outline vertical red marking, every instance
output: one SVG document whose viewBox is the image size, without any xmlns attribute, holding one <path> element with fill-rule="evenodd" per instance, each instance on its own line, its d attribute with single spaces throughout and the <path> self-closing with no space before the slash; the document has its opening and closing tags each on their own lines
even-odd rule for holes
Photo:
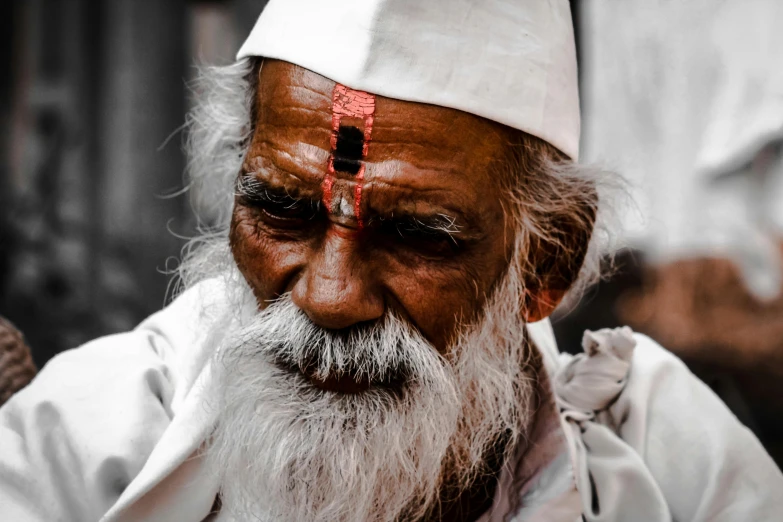
<svg viewBox="0 0 783 522">
<path fill-rule="evenodd" d="M 363 228 L 363 220 L 361 216 L 361 201 L 365 168 L 365 164 L 362 164 L 356 176 L 357 181 L 354 192 L 354 212 L 358 222 L 358 228 L 361 229 Z M 365 146 L 366 149 L 366 143 Z"/>
<path fill-rule="evenodd" d="M 322 182 L 323 202 L 327 212 L 331 212 L 332 200 L 332 188 L 334 181 L 334 175 L 335 173 L 333 163 L 333 157 L 330 156 L 327 169 L 327 174 Z"/>
<path fill-rule="evenodd" d="M 364 116 L 365 127 L 364 132 L 364 136 L 363 157 L 366 157 L 372 132 L 374 120 L 374 99 L 373 102 L 372 112 Z"/>
<path fill-rule="evenodd" d="M 332 202 L 332 188 L 335 176 L 333 154 L 336 148 L 337 134 L 343 117 L 360 118 L 364 121 L 364 143 L 362 153 L 362 159 L 366 157 L 373 127 L 375 107 L 375 95 L 363 91 L 355 90 L 338 83 L 333 89 L 332 118 L 332 134 L 330 140 L 332 154 L 328 162 L 327 173 L 322 184 L 324 203 L 327 210 L 331 212 Z M 357 183 L 354 193 L 354 210 L 359 228 L 363 228 L 363 222 L 361 214 L 361 200 L 364 178 L 365 166 L 363 162 L 356 176 Z"/>
</svg>

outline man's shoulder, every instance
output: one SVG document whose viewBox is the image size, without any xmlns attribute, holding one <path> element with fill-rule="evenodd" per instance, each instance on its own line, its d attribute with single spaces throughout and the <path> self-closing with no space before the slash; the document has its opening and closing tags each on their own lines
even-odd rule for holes
<svg viewBox="0 0 783 522">
<path fill-rule="evenodd" d="M 697 431 L 720 425 L 724 427 L 729 426 L 733 429 L 744 429 L 713 391 L 688 369 L 686 364 L 677 356 L 646 335 L 634 333 L 633 337 L 636 342 L 625 388 L 618 401 L 618 408 L 626 409 L 625 415 L 643 414 L 649 427 L 655 427 L 660 424 L 681 432 L 677 426 L 696 425 L 703 427 Z M 650 426 L 651 421 L 656 425 Z"/>
<path fill-rule="evenodd" d="M 31 384 L 12 397 L 0 410 L 0 503 L 14 515 L 13 520 L 96 520 L 111 507 L 128 484 L 139 472 L 172 420 L 195 378 L 198 364 L 210 352 L 205 332 L 210 330 L 212 313 L 205 304 L 219 292 L 212 284 L 200 284 L 184 292 L 168 306 L 148 318 L 132 331 L 106 336 L 60 354 L 47 363 Z"/>
<path fill-rule="evenodd" d="M 197 283 L 180 293 L 166 307 L 152 315 L 140 323 L 136 330 L 155 332 L 169 341 L 175 349 L 188 349 L 196 342 L 204 337 L 210 326 L 224 317 L 229 303 L 225 291 L 225 283 L 219 278 L 214 278 Z"/>
<path fill-rule="evenodd" d="M 687 379 L 696 378 L 690 371 L 685 363 L 676 355 L 645 334 L 634 332 L 633 337 L 636 343 L 629 377 L 633 377 L 634 385 L 643 378 L 646 384 L 650 384 L 657 379 L 674 379 L 683 378 Z"/>
<path fill-rule="evenodd" d="M 173 417 L 171 406 L 175 390 L 169 366 L 158 354 L 165 352 L 164 341 L 152 331 L 136 330 L 130 332 L 104 337 L 58 355 L 49 362 L 29 385 L 13 396 L 0 410 L 0 502 L 13 520 L 97 520 L 116 500 L 131 478 L 137 474 Z"/>
<path fill-rule="evenodd" d="M 783 477 L 754 435 L 736 418 L 713 391 L 689 370 L 683 361 L 647 336 L 634 333 L 636 345 L 625 389 L 610 411 L 618 427 L 618 434 L 640 454 L 667 498 L 675 518 L 685 520 L 734 520 L 725 516 L 742 506 L 749 510 L 753 495 L 763 495 L 773 485 L 783 486 Z M 763 511 L 768 505 L 757 498 L 759 506 L 751 508 Z"/>
</svg>

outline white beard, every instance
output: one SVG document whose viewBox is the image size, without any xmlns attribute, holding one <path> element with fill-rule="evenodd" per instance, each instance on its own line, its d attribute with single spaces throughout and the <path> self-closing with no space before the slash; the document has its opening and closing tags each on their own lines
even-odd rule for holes
<svg viewBox="0 0 783 522">
<path fill-rule="evenodd" d="M 338 336 L 315 325 L 285 296 L 235 329 L 213 360 L 215 406 L 220 416 L 207 453 L 207 465 L 220 477 L 222 506 L 237 520 L 351 522 L 417 520 L 438 509 L 444 485 L 454 492 L 466 489 L 483 469 L 487 450 L 501 439 L 508 441 L 508 452 L 529 427 L 533 385 L 520 308 L 518 277 L 510 273 L 488 304 L 479 324 L 467 328 L 445 360 L 417 331 L 391 313 L 376 325 Z M 275 361 L 317 372 L 320 378 L 347 372 L 381 383 L 404 375 L 404 384 L 394 389 L 378 386 L 354 395 L 320 390 L 303 376 L 281 368 Z"/>
</svg>

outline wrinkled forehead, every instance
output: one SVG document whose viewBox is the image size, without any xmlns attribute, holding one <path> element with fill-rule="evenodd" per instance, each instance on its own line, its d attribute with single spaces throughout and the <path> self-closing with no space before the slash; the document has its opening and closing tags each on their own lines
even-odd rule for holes
<svg viewBox="0 0 783 522">
<path fill-rule="evenodd" d="M 402 159 L 447 167 L 452 164 L 479 168 L 507 157 L 509 143 L 518 132 L 490 120 L 454 109 L 388 98 L 367 93 L 370 99 L 356 101 L 365 104 L 364 110 L 371 111 L 371 160 Z M 357 92 L 306 69 L 287 62 L 267 59 L 263 64 L 258 79 L 256 126 L 269 127 L 299 135 L 304 142 L 321 143 L 325 134 L 335 131 L 335 113 L 342 111 L 340 125 L 359 128 L 366 135 L 367 118 L 361 118 L 351 110 L 356 108 L 342 106 L 339 102 L 340 89 L 347 90 L 349 95 Z"/>
</svg>

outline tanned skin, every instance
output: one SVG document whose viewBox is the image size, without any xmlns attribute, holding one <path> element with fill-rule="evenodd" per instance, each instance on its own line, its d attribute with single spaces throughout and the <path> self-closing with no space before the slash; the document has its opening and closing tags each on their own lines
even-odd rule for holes
<svg viewBox="0 0 783 522">
<path fill-rule="evenodd" d="M 504 194 L 500 177 L 515 130 L 457 110 L 376 96 L 373 130 L 366 157 L 360 210 L 362 221 L 323 203 L 323 182 L 331 153 L 333 81 L 287 62 L 266 60 L 259 73 L 254 131 L 239 182 L 240 190 L 235 202 L 230 237 L 234 258 L 262 308 L 289 291 L 295 304 L 319 327 L 338 330 L 379 320 L 391 309 L 413 324 L 444 356 L 463 322 L 475 320 L 493 288 L 503 276 L 513 250 L 513 230 L 503 211 Z M 442 520 L 473 520 L 489 505 L 492 489 L 481 483 L 443 513 Z M 332 192 L 344 195 L 349 209 L 357 180 L 349 173 L 337 172 Z M 533 305 L 528 321 L 546 317 L 559 300 L 548 294 Z M 361 383 L 335 382 L 315 383 L 324 388 L 344 393 L 361 392 Z"/>
</svg>

